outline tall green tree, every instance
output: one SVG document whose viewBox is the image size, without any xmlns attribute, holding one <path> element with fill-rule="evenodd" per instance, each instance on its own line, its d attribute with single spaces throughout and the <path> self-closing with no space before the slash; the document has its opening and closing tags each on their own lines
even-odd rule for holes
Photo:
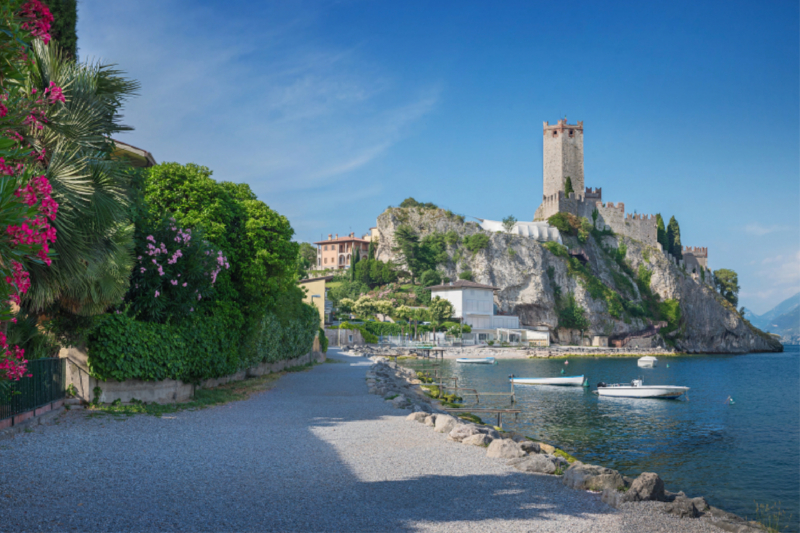
<svg viewBox="0 0 800 533">
<path fill-rule="evenodd" d="M 669 244 L 667 238 L 667 234 L 665 226 L 664 221 L 660 213 L 656 214 L 657 228 L 657 242 L 660 243 L 664 252 L 669 252 Z"/>
<path fill-rule="evenodd" d="M 51 25 L 50 32 L 52 39 L 56 41 L 68 58 L 77 59 L 77 35 L 76 30 L 78 17 L 77 16 L 77 0 L 44 0 L 44 2 L 49 8 L 54 20 Z"/>
<path fill-rule="evenodd" d="M 509 215 L 509 216 L 504 218 L 502 222 L 504 228 L 506 232 L 507 233 L 511 233 L 512 230 L 517 220 L 513 215 Z"/>
<path fill-rule="evenodd" d="M 411 273 L 411 281 L 413 285 L 416 278 L 423 272 L 419 259 L 420 252 L 419 247 L 419 237 L 409 225 L 400 225 L 395 232 L 395 251 L 399 252 L 406 266 Z"/>
<path fill-rule="evenodd" d="M 740 289 L 738 282 L 738 274 L 734 271 L 730 269 L 720 269 L 713 272 L 715 286 L 720 294 L 735 307 L 738 305 L 738 293 Z"/>
<path fill-rule="evenodd" d="M 375 259 L 375 253 L 377 245 L 376 241 L 374 239 L 370 241 L 369 245 L 368 254 L 368 258 L 371 260 Z"/>
<path fill-rule="evenodd" d="M 31 90 L 35 88 L 41 93 L 52 83 L 63 88 L 65 104 L 52 113 L 33 141 L 35 151 L 43 155 L 47 176 L 53 188 L 52 197 L 59 205 L 58 216 L 54 224 L 58 237 L 53 247 L 56 255 L 51 268 L 36 265 L 30 269 L 32 288 L 23 304 L 34 312 L 54 312 L 53 304 L 74 314 L 90 315 L 104 312 L 108 307 L 121 301 L 128 287 L 130 271 L 133 265 L 133 226 L 130 219 L 130 199 L 132 195 L 132 174 L 127 163 L 112 159 L 113 135 L 132 129 L 122 123 L 121 109 L 126 101 L 135 94 L 139 84 L 111 66 L 98 63 L 77 63 L 68 58 L 55 42 L 45 45 L 37 40 L 32 49 L 37 67 L 28 81 Z"/>
<path fill-rule="evenodd" d="M 678 222 L 673 215 L 670 219 L 667 229 L 667 235 L 668 249 L 669 253 L 679 260 L 682 259 L 682 248 L 680 232 L 680 228 Z"/>
<path fill-rule="evenodd" d="M 565 183 L 565 197 L 569 197 L 569 194 L 575 192 L 572 184 L 571 177 L 567 177 Z"/>
<path fill-rule="evenodd" d="M 438 296 L 431 301 L 431 302 L 428 308 L 428 313 L 429 319 L 434 327 L 434 331 L 437 331 L 439 325 L 451 317 L 454 312 L 454 308 L 451 302 Z"/>
</svg>

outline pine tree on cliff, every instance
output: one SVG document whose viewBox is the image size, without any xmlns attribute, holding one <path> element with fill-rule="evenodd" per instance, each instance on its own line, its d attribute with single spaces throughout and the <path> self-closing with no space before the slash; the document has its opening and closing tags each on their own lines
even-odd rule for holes
<svg viewBox="0 0 800 533">
<path fill-rule="evenodd" d="M 678 222 L 673 215 L 670 219 L 667 229 L 667 239 L 669 247 L 669 253 L 679 260 L 682 259 L 682 247 L 680 233 L 680 228 Z"/>
<path fill-rule="evenodd" d="M 565 197 L 569 198 L 569 194 L 575 192 L 571 181 L 571 177 L 567 177 L 566 179 L 565 186 Z"/>
<path fill-rule="evenodd" d="M 657 226 L 657 242 L 661 244 L 662 249 L 665 253 L 669 251 L 669 244 L 667 239 L 667 235 L 664 222 L 662 217 L 660 213 L 656 214 Z"/>
<path fill-rule="evenodd" d="M 368 250 L 368 259 L 370 260 L 374 260 L 375 258 L 375 241 L 374 239 L 370 241 L 370 242 Z"/>
</svg>

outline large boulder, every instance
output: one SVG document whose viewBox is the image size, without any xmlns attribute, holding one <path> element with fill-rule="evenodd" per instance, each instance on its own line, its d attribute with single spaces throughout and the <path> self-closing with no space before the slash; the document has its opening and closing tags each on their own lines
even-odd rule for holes
<svg viewBox="0 0 800 533">
<path fill-rule="evenodd" d="M 541 449 L 539 444 L 534 442 L 529 441 L 524 441 L 519 443 L 522 450 L 528 453 L 536 454 L 540 453 Z"/>
<path fill-rule="evenodd" d="M 404 408 L 409 404 L 409 400 L 403 395 L 402 394 L 391 400 L 392 405 L 396 408 Z"/>
<path fill-rule="evenodd" d="M 508 464 L 521 471 L 529 473 L 533 473 L 554 474 L 559 466 L 555 456 L 543 454 L 535 454 L 511 460 Z"/>
<path fill-rule="evenodd" d="M 577 490 L 583 490 L 602 491 L 606 489 L 617 489 L 625 486 L 625 482 L 619 472 L 611 469 L 595 465 L 589 465 L 576 461 L 568 468 L 563 477 L 562 481 L 564 485 Z"/>
<path fill-rule="evenodd" d="M 665 505 L 663 509 L 664 512 L 675 515 L 681 518 L 696 518 L 701 514 L 692 500 L 687 498 L 683 498 L 681 499 L 677 499 L 672 502 Z"/>
<path fill-rule="evenodd" d="M 459 423 L 455 417 L 448 415 L 440 415 L 436 417 L 435 426 L 435 431 L 439 433 L 450 433 L 455 427 Z"/>
<path fill-rule="evenodd" d="M 664 489 L 664 484 L 660 477 L 655 473 L 645 472 L 635 479 L 625 495 L 625 501 L 666 501 L 666 497 Z"/>
<path fill-rule="evenodd" d="M 435 425 L 436 418 L 441 415 L 439 415 L 434 413 L 428 416 L 424 419 L 424 424 L 427 426 L 434 427 Z"/>
<path fill-rule="evenodd" d="M 426 412 L 422 411 L 417 411 L 419 412 L 414 412 L 410 414 L 405 418 L 408 420 L 414 421 L 418 422 L 423 423 L 425 419 L 428 415 Z"/>
<path fill-rule="evenodd" d="M 452 429 L 448 435 L 449 439 L 459 442 L 463 441 L 466 438 L 474 435 L 481 434 L 478 430 L 474 425 L 468 424 L 458 424 Z"/>
<path fill-rule="evenodd" d="M 517 443 L 510 439 L 498 439 L 492 441 L 487 450 L 487 456 L 496 458 L 511 459 L 522 457 L 526 455 L 526 454 Z"/>
<path fill-rule="evenodd" d="M 465 444 L 477 446 L 487 446 L 494 440 L 487 435 L 482 433 L 479 433 L 474 435 L 467 437 L 461 441 L 464 445 Z"/>
</svg>

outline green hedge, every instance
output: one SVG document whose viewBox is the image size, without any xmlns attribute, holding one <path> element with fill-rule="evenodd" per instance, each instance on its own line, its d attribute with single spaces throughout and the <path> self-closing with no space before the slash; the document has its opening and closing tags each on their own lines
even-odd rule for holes
<svg viewBox="0 0 800 533">
<path fill-rule="evenodd" d="M 326 353 L 329 345 L 329 342 L 325 334 L 325 333 L 324 329 L 320 328 L 318 332 L 318 336 L 320 344 L 320 351 L 324 353 Z"/>
<path fill-rule="evenodd" d="M 400 335 L 402 331 L 402 326 L 395 323 L 387 322 L 365 321 L 364 326 L 370 333 L 377 336 L 384 335 Z"/>
<path fill-rule="evenodd" d="M 243 350 L 241 345 L 243 317 L 232 303 L 220 303 L 206 316 L 198 316 L 179 325 L 140 322 L 123 313 L 105 315 L 88 336 L 89 364 L 92 375 L 98 379 L 123 381 L 130 379 L 153 381 L 172 379 L 193 382 L 225 376 L 262 362 L 271 363 L 300 356 L 311 351 L 319 323 L 319 315 L 314 307 L 303 304 L 294 316 L 278 316 L 269 312 L 262 321 L 255 355 L 246 355 L 252 350 Z"/>
</svg>

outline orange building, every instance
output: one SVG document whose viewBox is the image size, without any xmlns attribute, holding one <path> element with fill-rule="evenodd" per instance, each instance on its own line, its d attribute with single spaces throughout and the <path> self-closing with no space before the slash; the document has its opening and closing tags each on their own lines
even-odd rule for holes
<svg viewBox="0 0 800 533">
<path fill-rule="evenodd" d="M 328 239 L 313 243 L 318 246 L 317 263 L 317 269 L 322 269 L 331 268 L 342 269 L 349 268 L 352 254 L 359 248 L 361 257 L 367 256 L 370 241 L 366 239 L 355 237 L 353 232 L 349 236 L 340 238 L 337 233 L 335 237 L 330 233 Z"/>
</svg>

